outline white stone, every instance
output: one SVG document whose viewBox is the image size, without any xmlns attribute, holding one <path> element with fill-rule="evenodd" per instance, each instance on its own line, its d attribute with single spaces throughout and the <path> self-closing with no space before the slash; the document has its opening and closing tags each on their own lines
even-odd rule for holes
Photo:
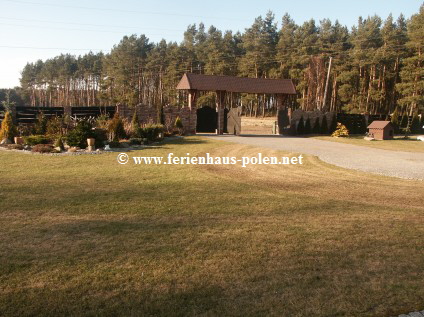
<svg viewBox="0 0 424 317">
<path fill-rule="evenodd" d="M 423 141 L 424 143 L 424 136 L 418 136 L 417 139 L 419 141 Z"/>
</svg>

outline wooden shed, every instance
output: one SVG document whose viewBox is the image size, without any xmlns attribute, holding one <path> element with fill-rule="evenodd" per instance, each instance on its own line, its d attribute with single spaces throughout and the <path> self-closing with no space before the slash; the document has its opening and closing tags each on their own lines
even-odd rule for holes
<svg viewBox="0 0 424 317">
<path fill-rule="evenodd" d="M 388 140 L 393 139 L 394 135 L 394 128 L 390 121 L 374 121 L 368 126 L 369 132 L 369 136 L 372 137 L 377 140 Z"/>
</svg>

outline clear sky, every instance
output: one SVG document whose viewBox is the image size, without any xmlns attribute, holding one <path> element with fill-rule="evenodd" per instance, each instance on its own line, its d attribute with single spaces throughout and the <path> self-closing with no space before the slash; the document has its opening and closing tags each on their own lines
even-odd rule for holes
<svg viewBox="0 0 424 317">
<path fill-rule="evenodd" d="M 62 53 L 83 54 L 91 50 L 109 52 L 113 45 L 118 43 L 124 35 L 137 34 L 145 34 L 153 42 L 164 40 L 182 42 L 183 33 L 189 24 L 204 22 L 207 28 L 212 24 L 221 30 L 243 31 L 253 23 L 255 17 L 263 16 L 271 9 L 279 22 L 284 13 L 288 12 L 298 25 L 312 18 L 318 21 L 328 17 L 334 22 L 337 18 L 340 23 L 349 27 L 356 24 L 358 17 L 377 14 L 384 19 L 391 13 L 396 17 L 402 12 L 407 18 L 419 11 L 422 0 L 279 0 L 261 1 L 255 0 L 233 1 L 225 0 L 201 1 L 174 0 L 164 1 L 147 1 L 125 0 L 116 1 L 102 0 L 85 1 L 81 0 L 0 0 L 0 88 L 9 88 L 19 85 L 20 72 L 27 62 L 50 58 Z"/>
</svg>

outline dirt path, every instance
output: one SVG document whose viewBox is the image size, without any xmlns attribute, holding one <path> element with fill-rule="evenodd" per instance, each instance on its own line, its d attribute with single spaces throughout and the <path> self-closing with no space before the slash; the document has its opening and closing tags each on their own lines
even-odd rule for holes
<svg viewBox="0 0 424 317">
<path fill-rule="evenodd" d="M 240 136 L 224 135 L 222 136 L 210 135 L 208 137 L 220 140 L 242 144 L 257 146 L 281 150 L 318 156 L 322 160 L 328 163 L 345 168 L 400 178 L 424 180 L 424 153 L 402 152 L 385 150 L 347 144 L 304 138 L 288 137 L 271 135 L 267 136 Z"/>
</svg>

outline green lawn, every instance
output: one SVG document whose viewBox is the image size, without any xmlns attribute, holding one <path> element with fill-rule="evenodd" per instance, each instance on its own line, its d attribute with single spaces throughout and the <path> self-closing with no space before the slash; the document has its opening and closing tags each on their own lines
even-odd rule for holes
<svg viewBox="0 0 424 317">
<path fill-rule="evenodd" d="M 424 195 L 424 182 L 376 176 L 331 166 L 309 156 L 303 166 L 222 166 L 118 165 L 115 154 L 53 157 L 0 151 L 0 316 L 191 316 L 195 315 L 216 316 L 234 315 L 243 316 L 391 316 L 424 308 Z M 192 137 L 129 154 L 141 156 L 203 154 L 208 152 L 215 156 L 277 155 L 284 153 Z"/>
<path fill-rule="evenodd" d="M 402 136 L 398 136 L 393 140 L 383 140 L 368 141 L 364 140 L 364 136 L 355 135 L 345 138 L 346 137 L 337 138 L 329 136 L 320 136 L 312 137 L 321 140 L 337 142 L 350 144 L 370 147 L 382 149 L 387 150 L 397 151 L 412 152 L 424 152 L 424 142 L 418 141 L 416 140 L 417 136 L 412 136 L 408 139 L 404 139 Z"/>
</svg>

